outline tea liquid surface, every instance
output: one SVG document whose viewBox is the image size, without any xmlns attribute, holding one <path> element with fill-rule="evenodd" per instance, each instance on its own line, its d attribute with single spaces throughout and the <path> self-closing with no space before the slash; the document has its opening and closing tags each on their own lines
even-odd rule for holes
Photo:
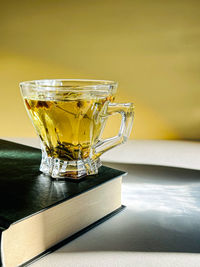
<svg viewBox="0 0 200 267">
<path fill-rule="evenodd" d="M 97 99 L 88 99 L 58 100 L 60 101 L 52 100 L 42 100 L 25 98 L 25 105 L 32 120 L 38 134 L 45 145 L 48 156 L 69 161 L 83 159 L 87 158 L 90 154 L 93 145 L 97 143 L 101 135 L 105 122 L 105 117 L 101 115 L 105 110 L 106 106 L 105 104 L 108 98 L 104 97 Z"/>
</svg>

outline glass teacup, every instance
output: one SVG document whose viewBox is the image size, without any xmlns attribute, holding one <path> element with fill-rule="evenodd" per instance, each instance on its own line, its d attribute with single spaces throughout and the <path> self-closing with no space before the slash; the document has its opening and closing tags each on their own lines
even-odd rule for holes
<svg viewBox="0 0 200 267">
<path fill-rule="evenodd" d="M 26 109 L 32 121 L 41 142 L 42 156 L 40 171 L 54 178 L 65 178 L 78 179 L 88 175 L 98 174 L 98 168 L 101 166 L 100 157 L 106 151 L 126 141 L 129 136 L 132 126 L 134 113 L 132 103 L 122 103 L 124 104 L 113 103 L 117 88 L 117 83 L 112 81 L 96 80 L 84 80 L 57 79 L 53 80 L 41 80 L 29 81 L 20 83 L 21 90 Z M 101 139 L 102 133 L 109 115 L 120 113 L 122 117 L 120 129 L 118 135 L 107 139 Z"/>
</svg>

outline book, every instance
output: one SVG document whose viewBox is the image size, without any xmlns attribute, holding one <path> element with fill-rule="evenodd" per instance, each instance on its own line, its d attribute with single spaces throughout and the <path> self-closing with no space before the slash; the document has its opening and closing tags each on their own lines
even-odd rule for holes
<svg viewBox="0 0 200 267">
<path fill-rule="evenodd" d="M 88 176 L 78 182 L 70 181 L 55 181 L 50 177 L 43 174 L 39 170 L 39 166 L 41 158 L 41 153 L 39 149 L 34 148 L 10 142 L 4 140 L 0 140 L 0 229 L 1 239 L 1 262 L 3 266 L 8 267 L 24 266 L 44 255 L 51 252 L 109 218 L 118 212 L 124 207 L 121 204 L 121 182 L 124 172 L 104 166 L 100 167 L 98 175 Z"/>
</svg>

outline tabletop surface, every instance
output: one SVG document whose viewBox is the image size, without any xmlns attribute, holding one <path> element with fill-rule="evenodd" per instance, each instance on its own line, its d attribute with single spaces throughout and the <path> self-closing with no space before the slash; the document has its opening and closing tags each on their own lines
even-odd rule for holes
<svg viewBox="0 0 200 267">
<path fill-rule="evenodd" d="M 176 267 L 183 266 L 200 266 L 200 223 L 200 172 L 197 170 L 192 170 L 180 168 L 143 165 L 106 162 L 105 165 L 123 170 L 128 171 L 128 175 L 123 178 L 122 193 L 122 203 L 127 206 L 125 210 L 97 227 L 64 246 L 55 252 L 30 265 L 34 267 L 69 266 L 133 266 L 137 267 L 150 266 L 172 266 Z"/>
<path fill-rule="evenodd" d="M 142 164 L 163 166 L 167 166 L 184 168 L 195 169 L 200 170 L 200 152 L 200 142 L 195 141 L 165 140 L 129 140 L 125 144 L 115 147 L 105 153 L 101 157 L 101 159 L 107 162 L 123 163 L 136 164 Z M 3 139 L 7 139 L 7 140 L 36 147 L 40 147 L 39 140 L 38 138 L 2 138 Z"/>
</svg>

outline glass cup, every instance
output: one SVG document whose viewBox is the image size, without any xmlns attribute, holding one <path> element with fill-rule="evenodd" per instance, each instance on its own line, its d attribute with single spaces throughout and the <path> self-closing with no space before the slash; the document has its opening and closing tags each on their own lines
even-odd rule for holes
<svg viewBox="0 0 200 267">
<path fill-rule="evenodd" d="M 41 142 L 42 156 L 40 171 L 57 179 L 62 178 L 79 179 L 87 175 L 98 174 L 98 168 L 101 166 L 100 157 L 106 151 L 126 141 L 130 134 L 132 127 L 134 113 L 133 103 L 113 103 L 117 88 L 117 83 L 112 81 L 98 80 L 85 80 L 56 79 L 52 80 L 41 80 L 29 81 L 20 83 L 21 92 L 23 97 L 26 109 L 39 137 Z M 108 117 L 117 113 L 121 114 L 121 124 L 118 135 L 107 139 L 100 139 Z"/>
</svg>

